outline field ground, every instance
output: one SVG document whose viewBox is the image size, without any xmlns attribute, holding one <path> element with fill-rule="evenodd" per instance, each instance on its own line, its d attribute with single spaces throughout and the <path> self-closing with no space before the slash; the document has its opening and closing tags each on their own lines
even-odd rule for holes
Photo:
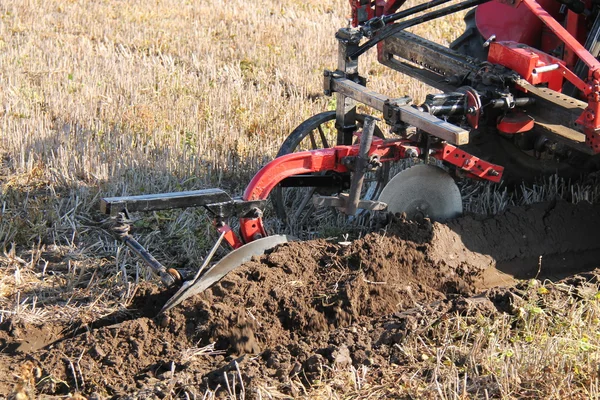
<svg viewBox="0 0 600 400">
<path fill-rule="evenodd" d="M 334 107 L 333 99 L 322 94 L 322 71 L 336 65 L 335 30 L 347 24 L 348 7 L 345 1 L 230 1 L 6 0 L 0 3 L 0 246 L 0 397 L 16 398 L 450 398 L 600 398 L 600 302 L 597 230 L 600 220 L 598 192 L 597 176 L 574 186 L 557 178 L 509 193 L 503 187 L 462 185 L 465 205 L 470 214 L 447 225 L 394 221 L 346 244 L 342 229 L 331 226 L 313 234 L 322 239 L 285 245 L 237 270 L 208 292 L 157 318 L 156 313 L 171 293 L 162 291 L 157 281 L 108 230 L 109 222 L 97 212 L 99 197 L 219 187 L 238 195 L 259 167 L 274 156 L 286 135 L 305 118 Z M 215 239 L 210 220 L 201 209 L 157 213 L 135 221 L 135 233 L 160 261 L 190 272 L 200 264 Z M 371 88 L 392 96 L 424 97 L 426 88 L 378 65 L 371 53 L 360 67 Z M 461 16 L 415 28 L 418 33 L 446 44 L 463 32 Z"/>
</svg>

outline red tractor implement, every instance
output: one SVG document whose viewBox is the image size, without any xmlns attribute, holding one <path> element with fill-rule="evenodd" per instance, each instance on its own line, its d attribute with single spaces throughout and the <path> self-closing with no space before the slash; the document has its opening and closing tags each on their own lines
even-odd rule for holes
<svg viewBox="0 0 600 400">
<path fill-rule="evenodd" d="M 408 218 L 452 219 L 462 213 L 461 196 L 455 180 L 463 177 L 494 182 L 528 179 L 547 173 L 576 174 L 597 168 L 600 147 L 600 64 L 596 58 L 600 50 L 600 14 L 596 4 L 588 0 L 468 0 L 450 4 L 449 0 L 436 0 L 402 9 L 404 1 L 351 0 L 352 27 L 338 30 L 338 68 L 324 72 L 324 93 L 336 96 L 336 110 L 315 115 L 297 127 L 284 142 L 276 158 L 257 172 L 240 198 L 233 198 L 220 189 L 102 199 L 102 211 L 116 218 L 116 233 L 158 274 L 167 286 L 181 285 L 181 289 L 167 304 L 164 310 L 205 289 L 250 258 L 291 239 L 284 235 L 270 235 L 263 222 L 263 211 L 270 199 L 283 226 L 301 229 L 324 208 L 333 208 L 351 217 L 363 212 L 405 213 Z M 215 228 L 222 234 L 204 264 L 191 279 L 183 279 L 177 271 L 163 267 L 129 233 L 127 214 L 132 212 L 202 206 L 213 216 Z M 373 47 L 381 64 L 433 87 L 422 104 L 413 104 L 411 97 L 394 98 L 369 90 L 358 69 L 360 56 Z M 465 32 L 447 48 L 406 31 L 410 27 L 468 9 Z M 223 240 L 234 250 L 208 269 L 212 255 Z M 391 165 L 407 158 L 418 162 L 390 178 Z M 359 102 L 378 112 L 382 120 L 356 113 Z M 239 235 L 226 222 L 232 217 L 239 218 Z M 335 121 L 334 138 L 329 136 Z"/>
</svg>

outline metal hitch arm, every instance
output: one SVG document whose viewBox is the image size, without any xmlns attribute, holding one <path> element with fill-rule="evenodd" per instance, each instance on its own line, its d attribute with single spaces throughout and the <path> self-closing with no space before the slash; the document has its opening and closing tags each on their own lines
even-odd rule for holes
<svg viewBox="0 0 600 400">
<path fill-rule="evenodd" d="M 167 268 L 158 261 L 136 240 L 129 233 L 131 227 L 128 219 L 124 213 L 119 213 L 116 217 L 116 224 L 113 228 L 113 230 L 119 238 L 159 276 L 162 283 L 167 287 L 171 287 L 182 282 L 182 277 L 180 273 L 173 268 Z"/>
</svg>

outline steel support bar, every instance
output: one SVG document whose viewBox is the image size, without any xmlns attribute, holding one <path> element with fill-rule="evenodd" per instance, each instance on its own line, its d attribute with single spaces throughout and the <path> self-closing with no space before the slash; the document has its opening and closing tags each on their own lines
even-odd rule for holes
<svg viewBox="0 0 600 400">
<path fill-rule="evenodd" d="M 397 57 L 415 64 L 420 68 L 436 74 L 438 82 L 443 83 L 444 77 L 459 76 L 464 76 L 470 73 L 475 73 L 481 68 L 480 62 L 446 47 L 440 45 L 412 33 L 402 31 L 391 36 L 384 41 L 382 51 L 386 54 L 386 58 Z"/>
<path fill-rule="evenodd" d="M 182 278 L 180 273 L 176 270 L 172 268 L 167 268 L 158 261 L 129 233 L 131 228 L 129 222 L 124 213 L 117 213 L 115 220 L 116 224 L 113 228 L 113 232 L 138 256 L 159 276 L 162 282 L 166 287 L 170 287 L 181 282 Z"/>
<path fill-rule="evenodd" d="M 366 117 L 364 123 L 362 134 L 360 140 L 360 145 L 358 155 L 355 162 L 349 194 L 347 201 L 347 204 L 344 211 L 346 215 L 355 215 L 357 211 L 364 180 L 364 177 L 369 164 L 369 153 L 373 139 L 373 135 L 375 127 L 375 119 L 371 117 Z"/>
<path fill-rule="evenodd" d="M 384 113 L 384 118 L 393 117 L 403 122 L 413 126 L 450 143 L 457 145 L 463 145 L 468 143 L 469 139 L 469 132 L 455 125 L 451 124 L 425 112 L 420 111 L 408 105 L 403 105 L 399 106 L 394 104 L 392 99 L 373 91 L 371 91 L 356 83 L 345 78 L 340 78 L 332 77 L 331 89 L 336 92 L 342 93 L 346 96 L 354 99 Z M 388 115 L 391 113 L 396 115 Z"/>
<path fill-rule="evenodd" d="M 352 145 L 353 135 L 357 129 L 356 124 L 356 105 L 354 100 L 346 96 L 342 93 L 336 93 L 336 128 L 338 133 L 336 143 L 338 145 Z M 358 59 L 349 59 L 348 54 L 355 51 L 358 47 L 361 37 L 359 33 L 352 29 L 342 28 L 337 32 L 336 37 L 338 40 L 338 63 L 337 67 L 338 71 L 342 71 L 346 77 L 358 77 Z"/>
<path fill-rule="evenodd" d="M 122 239 L 124 243 L 154 271 L 160 278 L 165 287 L 171 287 L 181 281 L 181 275 L 174 269 L 170 268 L 168 269 L 159 262 L 136 240 L 130 235 L 123 235 Z"/>
<path fill-rule="evenodd" d="M 114 216 L 123 211 L 134 212 L 143 211 L 150 211 L 203 206 L 215 203 L 223 203 L 232 201 L 231 197 L 224 191 L 220 189 L 206 189 L 202 190 L 143 195 L 105 198 L 101 199 L 100 208 L 103 213 Z"/>
</svg>

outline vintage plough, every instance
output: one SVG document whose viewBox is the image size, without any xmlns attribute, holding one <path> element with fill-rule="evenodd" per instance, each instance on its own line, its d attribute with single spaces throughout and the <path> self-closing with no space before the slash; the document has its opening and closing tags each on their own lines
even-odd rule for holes
<svg viewBox="0 0 600 400">
<path fill-rule="evenodd" d="M 467 0 L 450 4 L 450 0 L 435 0 L 401 10 L 404 0 L 351 0 L 352 27 L 340 29 L 335 36 L 339 44 L 337 70 L 324 71 L 324 93 L 337 96 L 337 110 L 312 116 L 288 136 L 275 159 L 263 167 L 249 183 L 242 197 L 234 198 L 221 189 L 109 198 L 102 199 L 101 211 L 116 218 L 116 233 L 159 275 L 166 286 L 182 285 L 163 310 L 169 309 L 190 296 L 203 291 L 248 259 L 290 239 L 287 235 L 271 235 L 265 228 L 261 213 L 270 198 L 283 224 L 301 226 L 317 207 L 333 207 L 351 217 L 362 211 L 404 213 L 410 218 L 428 217 L 440 221 L 462 214 L 461 196 L 454 179 L 462 177 L 498 182 L 502 179 L 525 179 L 549 172 L 571 174 L 597 168 L 600 145 L 600 64 L 596 58 L 600 50 L 600 14 L 596 3 L 588 0 Z M 129 234 L 128 213 L 187 207 L 204 207 L 210 214 L 221 237 L 195 276 L 185 281 L 177 271 L 163 267 Z M 423 103 L 416 106 L 409 97 L 393 98 L 369 90 L 357 67 L 360 56 L 375 47 L 380 63 L 433 87 Z M 465 32 L 447 48 L 407 32 L 407 28 L 468 9 Z M 390 165 L 406 158 L 422 161 L 390 178 Z M 234 250 L 209 268 L 210 259 L 223 240 Z M 378 127 L 376 119 L 356 113 L 356 104 L 361 103 L 382 114 Z M 226 223 L 232 217 L 239 217 L 239 233 Z M 330 122 L 335 121 L 335 143 L 327 136 Z M 384 136 L 380 126 L 387 128 Z"/>
</svg>

